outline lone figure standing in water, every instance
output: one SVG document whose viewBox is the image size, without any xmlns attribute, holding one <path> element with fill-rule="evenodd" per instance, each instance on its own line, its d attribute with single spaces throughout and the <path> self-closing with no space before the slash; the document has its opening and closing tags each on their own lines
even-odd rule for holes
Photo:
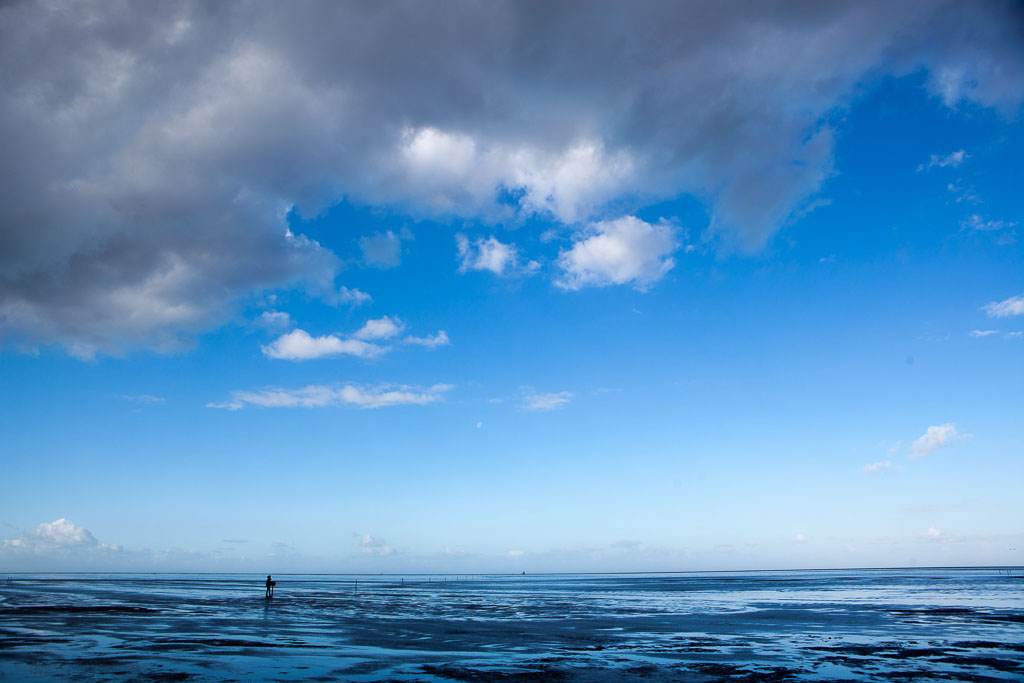
<svg viewBox="0 0 1024 683">
<path fill-rule="evenodd" d="M 272 580 L 271 575 L 268 575 L 266 581 L 266 599 L 269 599 L 273 597 L 273 589 L 277 582 Z"/>
</svg>

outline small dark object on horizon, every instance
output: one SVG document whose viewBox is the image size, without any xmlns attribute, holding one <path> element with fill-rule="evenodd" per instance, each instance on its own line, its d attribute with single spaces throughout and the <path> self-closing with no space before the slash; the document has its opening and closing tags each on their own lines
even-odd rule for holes
<svg viewBox="0 0 1024 683">
<path fill-rule="evenodd" d="M 265 599 L 269 599 L 273 598 L 274 586 L 276 586 L 276 581 L 272 580 L 271 575 L 268 575 L 266 581 L 266 592 Z"/>
</svg>

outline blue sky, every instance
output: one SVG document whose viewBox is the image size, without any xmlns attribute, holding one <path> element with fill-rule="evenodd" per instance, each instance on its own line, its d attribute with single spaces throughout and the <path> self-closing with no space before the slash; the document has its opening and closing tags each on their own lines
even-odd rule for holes
<svg viewBox="0 0 1024 683">
<path fill-rule="evenodd" d="M 1024 479 L 1024 258 L 1020 178 L 1024 176 L 1024 69 L 1016 5 L 995 3 L 865 4 L 857 7 L 652 5 L 634 16 L 616 5 L 569 5 L 565 12 L 529 12 L 524 5 L 465 6 L 449 24 L 422 14 L 423 6 L 309 5 L 293 17 L 268 6 L 171 4 L 120 14 L 81 2 L 62 14 L 37 6 L 4 8 L 2 135 L 10 147 L 0 224 L 0 454 L 0 570 L 396 571 L 617 571 L 865 566 L 1019 564 L 1024 521 L 1018 483 Z"/>
</svg>

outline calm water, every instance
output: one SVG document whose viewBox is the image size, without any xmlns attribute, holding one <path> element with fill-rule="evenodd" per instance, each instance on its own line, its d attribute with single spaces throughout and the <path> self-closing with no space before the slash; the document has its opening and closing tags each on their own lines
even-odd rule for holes
<svg viewBox="0 0 1024 683">
<path fill-rule="evenodd" d="M 969 570 L 879 570 L 636 575 L 484 576 L 279 576 L 275 599 L 263 600 L 263 575 L 17 575 L 7 583 L 0 576 L 0 680 L 102 680 L 596 681 L 966 680 L 971 681 L 1024 680 L 1024 570 L 973 569 Z"/>
</svg>

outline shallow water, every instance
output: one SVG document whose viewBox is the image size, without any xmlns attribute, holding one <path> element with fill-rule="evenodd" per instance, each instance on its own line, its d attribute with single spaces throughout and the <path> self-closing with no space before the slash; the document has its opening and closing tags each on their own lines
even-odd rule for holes
<svg viewBox="0 0 1024 683">
<path fill-rule="evenodd" d="M 0 585 L 0 680 L 171 681 L 284 680 L 409 681 L 651 681 L 1024 680 L 1024 569 L 922 569 L 630 575 L 454 576 L 366 576 L 280 575 L 274 600 L 263 600 L 263 575 L 17 575 Z"/>
</svg>

